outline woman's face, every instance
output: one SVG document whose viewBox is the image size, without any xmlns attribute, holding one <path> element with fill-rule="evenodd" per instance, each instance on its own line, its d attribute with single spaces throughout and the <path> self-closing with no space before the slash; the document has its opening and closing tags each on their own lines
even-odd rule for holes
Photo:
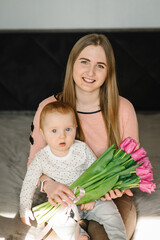
<svg viewBox="0 0 160 240">
<path fill-rule="evenodd" d="M 100 88 L 103 84 L 106 79 L 107 73 L 107 61 L 106 56 L 104 50 L 101 46 L 97 46 L 91 45 L 83 49 L 76 60 L 73 66 L 73 77 L 75 84 L 76 91 L 93 92 L 98 91 L 99 93 Z"/>
</svg>

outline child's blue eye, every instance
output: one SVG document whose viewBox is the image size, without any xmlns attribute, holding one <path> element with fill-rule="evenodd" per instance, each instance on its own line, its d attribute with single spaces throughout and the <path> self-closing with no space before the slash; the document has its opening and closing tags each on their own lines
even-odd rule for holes
<svg viewBox="0 0 160 240">
<path fill-rule="evenodd" d="M 66 131 L 70 131 L 70 128 L 66 128 Z"/>
<path fill-rule="evenodd" d="M 53 133 L 57 133 L 55 132 L 58 130 L 54 129 L 52 131 Z"/>
</svg>

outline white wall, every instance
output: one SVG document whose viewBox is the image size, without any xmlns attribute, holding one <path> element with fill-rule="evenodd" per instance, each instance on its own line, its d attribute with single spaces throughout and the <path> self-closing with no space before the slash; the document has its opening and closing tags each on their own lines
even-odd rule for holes
<svg viewBox="0 0 160 240">
<path fill-rule="evenodd" d="M 64 30 L 65 29 L 124 29 L 155 28 L 160 28 L 160 0 L 0 0 L 0 30 L 39 29 Z"/>
</svg>

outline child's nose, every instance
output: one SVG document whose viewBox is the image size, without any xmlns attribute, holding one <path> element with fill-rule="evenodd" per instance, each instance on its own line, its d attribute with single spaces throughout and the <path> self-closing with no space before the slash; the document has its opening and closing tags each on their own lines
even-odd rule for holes
<svg viewBox="0 0 160 240">
<path fill-rule="evenodd" d="M 61 132 L 60 135 L 61 140 L 62 139 L 66 137 L 65 132 Z"/>
</svg>

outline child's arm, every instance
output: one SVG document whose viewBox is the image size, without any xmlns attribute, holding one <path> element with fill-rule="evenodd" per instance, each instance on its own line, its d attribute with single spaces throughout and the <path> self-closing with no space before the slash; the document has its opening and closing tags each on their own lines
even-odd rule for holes
<svg viewBox="0 0 160 240">
<path fill-rule="evenodd" d="M 42 170 L 41 166 L 40 159 L 35 158 L 32 162 L 28 168 L 26 175 L 23 182 L 21 191 L 20 196 L 20 215 L 22 222 L 26 223 L 26 224 L 30 225 L 30 219 L 34 219 L 31 211 L 32 203 L 33 196 L 40 176 L 42 175 Z"/>
<path fill-rule="evenodd" d="M 25 215 L 27 216 L 21 218 L 21 221 L 26 224 L 30 226 L 31 226 L 30 219 L 33 220 L 35 219 L 31 210 L 27 212 L 29 213 Z"/>
</svg>

